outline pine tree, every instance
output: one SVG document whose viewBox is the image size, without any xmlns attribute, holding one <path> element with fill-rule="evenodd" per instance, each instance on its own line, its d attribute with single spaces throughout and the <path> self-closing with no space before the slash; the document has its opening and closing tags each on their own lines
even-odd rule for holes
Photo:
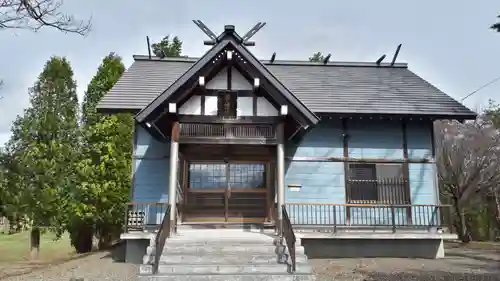
<svg viewBox="0 0 500 281">
<path fill-rule="evenodd" d="M 176 36 L 170 41 L 170 35 L 166 35 L 160 42 L 152 44 L 151 46 L 155 55 L 159 57 L 179 57 L 181 56 L 182 48 L 182 41 Z"/>
<path fill-rule="evenodd" d="M 7 145 L 7 152 L 10 158 L 12 169 L 9 179 L 17 184 L 16 188 L 11 187 L 10 193 L 13 207 L 16 213 L 26 215 L 31 222 L 31 235 L 32 257 L 37 259 L 39 251 L 40 231 L 46 228 L 53 229 L 60 234 L 63 230 L 71 200 L 71 191 L 74 185 L 74 159 L 77 154 L 77 122 L 78 104 L 76 92 L 76 83 L 73 79 L 73 72 L 69 63 L 65 58 L 53 57 L 47 63 L 30 93 L 30 108 L 25 110 L 23 116 L 18 116 L 12 126 L 12 136 Z"/>
<path fill-rule="evenodd" d="M 131 144 L 133 125 L 132 115 L 124 113 L 109 116 L 96 112 L 96 105 L 106 92 L 110 90 L 125 70 L 121 58 L 112 53 L 105 57 L 96 74 L 88 86 L 84 99 L 81 124 L 82 144 L 82 157 L 78 165 L 79 177 L 73 214 L 71 232 L 72 243 L 79 252 L 86 252 L 92 250 L 92 235 L 98 235 L 100 247 L 105 246 L 114 233 L 121 230 L 125 211 L 124 206 L 129 198 L 130 185 L 131 157 L 132 149 Z"/>
</svg>

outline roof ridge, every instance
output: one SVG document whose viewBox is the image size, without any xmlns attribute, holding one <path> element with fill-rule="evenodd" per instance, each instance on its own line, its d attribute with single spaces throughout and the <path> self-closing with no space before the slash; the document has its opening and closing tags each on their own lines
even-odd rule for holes
<svg viewBox="0 0 500 281">
<path fill-rule="evenodd" d="M 302 66 L 333 66 L 356 67 L 383 67 L 404 68 L 408 68 L 408 64 L 403 62 L 395 63 L 392 67 L 390 63 L 382 63 L 378 65 L 374 62 L 365 62 L 343 61 L 331 61 L 326 64 L 319 62 L 312 62 L 305 60 L 276 60 L 272 63 L 268 60 L 258 60 L 265 65 L 279 65 Z M 154 61 L 175 62 L 179 62 L 194 63 L 201 58 L 184 56 L 180 57 L 170 57 L 160 58 L 152 55 L 151 59 L 148 55 L 133 55 L 134 60 L 138 61 Z"/>
</svg>

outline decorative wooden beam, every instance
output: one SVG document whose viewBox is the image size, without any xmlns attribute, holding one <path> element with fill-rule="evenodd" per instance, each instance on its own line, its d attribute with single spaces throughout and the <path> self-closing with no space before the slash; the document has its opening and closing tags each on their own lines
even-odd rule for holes
<svg viewBox="0 0 500 281">
<path fill-rule="evenodd" d="M 258 97 L 257 95 L 253 95 L 252 100 L 252 110 L 253 116 L 258 116 L 257 112 L 258 104 Z"/>
<path fill-rule="evenodd" d="M 275 139 L 266 139 L 262 138 L 258 139 L 258 138 L 253 139 L 247 138 L 218 138 L 196 137 L 180 137 L 179 143 L 186 144 L 225 144 L 258 145 L 270 145 L 278 143 Z"/>
<path fill-rule="evenodd" d="M 402 46 L 402 44 L 399 44 L 396 50 L 392 60 L 391 62 L 391 66 L 395 66 L 394 65 L 399 54 L 400 50 Z"/>
<path fill-rule="evenodd" d="M 151 48 L 149 36 L 146 36 L 146 38 L 148 49 L 148 58 L 151 59 L 152 57 L 151 52 Z"/>
<path fill-rule="evenodd" d="M 299 162 L 345 162 L 363 164 L 394 164 L 413 163 L 417 164 L 426 163 L 432 163 L 436 161 L 424 158 L 420 159 L 407 159 L 409 160 L 401 159 L 392 159 L 370 158 L 360 158 L 338 157 L 334 157 L 312 156 L 303 156 L 299 157 L 295 156 L 286 156 L 287 160 Z M 345 140 L 344 145 L 346 141 Z"/>
<path fill-rule="evenodd" d="M 240 116 L 236 119 L 222 119 L 217 116 L 184 115 L 178 115 L 178 119 L 180 123 L 192 123 L 207 124 L 211 123 L 220 124 L 275 124 L 282 121 L 282 117 L 276 116 Z"/>
<path fill-rule="evenodd" d="M 430 124 L 431 143 L 431 151 L 432 159 L 434 159 L 435 161 L 436 155 L 435 138 L 434 125 L 434 121 L 431 121 Z"/>
<path fill-rule="evenodd" d="M 324 57 L 323 64 L 327 65 L 326 64 L 328 63 L 331 56 L 330 52 L 325 58 Z"/>
<path fill-rule="evenodd" d="M 248 40 L 256 34 L 260 29 L 266 25 L 266 23 L 264 22 L 258 22 L 254 27 L 249 30 L 246 34 L 242 36 L 242 43 L 246 45 L 246 43 L 250 43 L 249 42 Z"/>
<path fill-rule="evenodd" d="M 402 120 L 402 142 L 404 162 L 403 165 L 403 178 L 405 185 L 405 197 L 406 195 L 405 201 L 410 204 L 411 204 L 411 192 L 409 182 L 409 166 L 408 159 L 409 161 L 408 147 L 407 128 L 407 124 L 405 120 Z M 411 208 L 407 208 L 407 217 L 410 223 L 411 223 L 412 219 L 412 215 Z"/>
<path fill-rule="evenodd" d="M 230 66 L 228 67 L 227 68 L 227 90 L 230 91 L 232 90 L 232 67 Z"/>
<path fill-rule="evenodd" d="M 276 52 L 274 52 L 271 57 L 270 62 L 272 65 L 274 63 L 276 56 Z"/>
<path fill-rule="evenodd" d="M 380 65 L 385 58 L 387 56 L 385 54 L 381 56 L 376 62 L 376 63 L 379 67 Z"/>
<path fill-rule="evenodd" d="M 204 91 L 202 91 L 200 99 L 201 108 L 200 109 L 200 113 L 202 116 L 205 115 L 205 110 L 206 96 L 206 92 Z"/>
<path fill-rule="evenodd" d="M 350 197 L 349 172 L 349 163 L 347 162 L 349 158 L 348 143 L 349 136 L 348 133 L 347 121 L 346 117 L 341 119 L 342 126 L 343 148 L 344 173 L 345 195 L 346 202 L 350 202 Z M 350 208 L 346 207 L 346 224 L 350 226 Z"/>
<path fill-rule="evenodd" d="M 221 94 L 221 92 L 226 91 L 225 89 L 208 89 L 203 91 L 203 94 L 207 96 L 217 96 Z M 237 95 L 240 97 L 250 97 L 255 95 L 253 90 L 232 90 L 233 92 L 237 92 Z"/>
<path fill-rule="evenodd" d="M 161 130 L 157 125 L 153 123 L 152 125 L 157 132 L 161 135 L 164 140 L 168 140 L 168 138 Z"/>
</svg>

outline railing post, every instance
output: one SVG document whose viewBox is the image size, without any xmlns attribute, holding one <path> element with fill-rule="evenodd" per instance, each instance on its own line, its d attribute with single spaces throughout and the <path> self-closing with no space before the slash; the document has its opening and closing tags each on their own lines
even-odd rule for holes
<svg viewBox="0 0 500 281">
<path fill-rule="evenodd" d="M 395 209 L 394 205 L 392 205 L 390 206 L 391 212 L 391 218 L 392 228 L 392 232 L 395 233 L 396 231 L 396 222 L 395 213 Z"/>
<path fill-rule="evenodd" d="M 334 229 L 334 233 L 338 232 L 337 231 L 337 223 L 336 214 L 337 216 L 336 207 L 338 207 L 334 205 L 332 206 L 333 208 L 333 219 Z"/>
</svg>

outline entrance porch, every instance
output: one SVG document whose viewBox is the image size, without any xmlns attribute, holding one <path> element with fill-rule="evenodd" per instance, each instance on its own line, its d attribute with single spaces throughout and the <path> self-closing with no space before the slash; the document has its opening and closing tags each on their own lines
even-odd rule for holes
<svg viewBox="0 0 500 281">
<path fill-rule="evenodd" d="M 275 185 L 276 147 L 268 145 L 207 145 L 181 144 L 180 148 L 179 185 L 179 217 L 180 223 L 198 222 L 229 223 L 274 223 L 275 217 Z"/>
</svg>

